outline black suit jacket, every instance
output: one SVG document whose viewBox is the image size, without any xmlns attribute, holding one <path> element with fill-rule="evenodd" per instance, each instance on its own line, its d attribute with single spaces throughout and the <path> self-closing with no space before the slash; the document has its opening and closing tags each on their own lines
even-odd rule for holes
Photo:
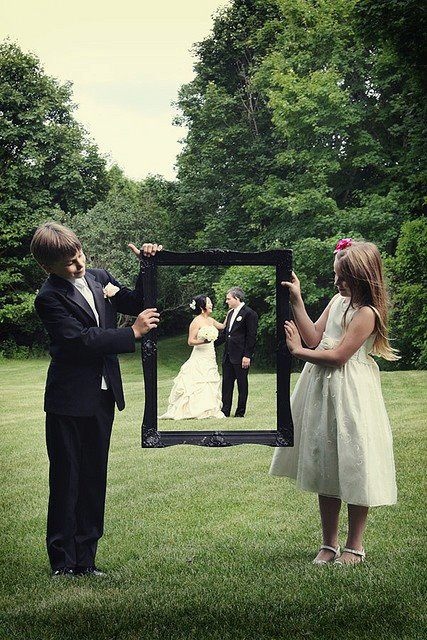
<svg viewBox="0 0 427 640">
<path fill-rule="evenodd" d="M 232 312 L 228 314 L 225 327 L 220 334 L 215 344 L 219 345 L 223 343 L 225 344 L 223 356 L 223 362 L 228 356 L 232 364 L 241 364 L 242 358 L 245 357 L 252 359 L 254 352 L 258 323 L 258 314 L 245 304 L 240 310 L 230 330 L 229 328 Z"/>
<path fill-rule="evenodd" d="M 90 416 L 96 413 L 101 397 L 101 379 L 104 374 L 119 410 L 124 408 L 124 398 L 117 353 L 135 352 L 135 337 L 131 327 L 117 328 L 117 312 L 135 316 L 142 311 L 143 302 L 141 280 L 139 276 L 134 291 L 122 286 L 104 269 L 88 269 L 85 276 L 87 283 L 93 294 L 96 308 L 99 315 L 99 327 L 98 327 L 91 307 L 75 286 L 66 280 L 51 274 L 42 287 L 35 300 L 35 307 L 50 337 L 50 354 L 52 359 L 48 371 L 45 393 L 45 412 L 74 416 Z M 109 299 L 104 298 L 103 288 L 109 282 L 121 288 L 116 295 Z"/>
</svg>

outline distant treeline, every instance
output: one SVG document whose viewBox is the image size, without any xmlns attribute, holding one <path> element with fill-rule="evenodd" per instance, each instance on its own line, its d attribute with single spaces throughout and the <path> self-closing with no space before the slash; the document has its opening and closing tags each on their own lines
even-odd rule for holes
<svg viewBox="0 0 427 640">
<path fill-rule="evenodd" d="M 107 171 L 105 159 L 74 117 L 71 88 L 46 75 L 39 60 L 8 41 L 0 45 L 0 139 L 1 292 L 0 327 L 4 355 L 34 352 L 46 339 L 33 311 L 33 298 L 44 277 L 29 255 L 29 242 L 36 226 L 45 219 L 62 220 L 80 235 L 92 266 L 107 266 L 119 280 L 132 285 L 137 267 L 126 243 L 155 239 L 174 251 L 217 247 L 253 251 L 282 247 L 291 248 L 309 311 L 315 317 L 332 294 L 332 250 L 340 237 L 363 238 L 377 243 L 385 259 L 392 298 L 391 334 L 403 357 L 396 367 L 425 368 L 427 361 L 427 302 L 426 297 L 427 227 L 423 213 L 426 178 L 425 14 L 421 3 L 411 0 L 235 0 L 215 16 L 211 36 L 195 45 L 196 78 L 179 90 L 180 121 L 189 128 L 178 160 L 178 179 L 173 182 L 154 176 L 139 182 L 128 180 L 117 166 Z M 274 275 L 268 268 L 234 268 L 224 269 L 171 268 L 162 270 L 159 307 L 165 310 L 161 331 L 168 334 L 184 330 L 189 322 L 188 304 L 194 294 L 205 292 L 214 298 L 218 318 L 225 313 L 221 298 L 232 283 L 246 287 L 249 302 L 260 312 L 259 353 L 270 352 L 274 337 Z"/>
</svg>

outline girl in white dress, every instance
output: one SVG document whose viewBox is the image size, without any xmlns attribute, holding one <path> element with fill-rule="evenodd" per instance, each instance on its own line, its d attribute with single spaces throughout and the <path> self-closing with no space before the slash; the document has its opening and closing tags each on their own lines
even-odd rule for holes
<svg viewBox="0 0 427 640">
<path fill-rule="evenodd" d="M 398 357 L 390 346 L 387 336 L 387 297 L 379 251 L 374 244 L 343 239 L 337 244 L 334 263 L 335 281 L 338 291 L 315 324 L 306 313 L 298 279 L 292 272 L 292 280 L 281 284 L 288 287 L 295 321 L 285 322 L 286 342 L 291 353 L 306 362 L 291 399 L 295 435 L 293 448 L 276 448 L 270 470 L 271 475 L 295 478 L 298 487 L 318 494 L 323 537 L 323 543 L 313 563 L 353 564 L 364 560 L 363 537 L 369 506 L 390 505 L 396 503 L 396 485 L 391 430 L 382 395 L 378 367 L 370 352 L 392 361 Z M 342 500 L 348 503 L 348 535 L 342 556 L 338 544 L 339 514 Z M 307 347 L 302 346 L 301 337 Z"/>
<path fill-rule="evenodd" d="M 220 323 L 211 317 L 213 306 L 210 298 L 204 295 L 198 295 L 192 301 L 190 306 L 196 315 L 189 327 L 188 344 L 193 347 L 190 357 L 182 366 L 178 375 L 174 380 L 172 389 L 169 397 L 167 411 L 159 418 L 178 420 L 185 419 L 226 418 L 222 412 L 221 383 L 215 353 L 214 342 L 218 335 L 218 331 L 225 327 L 225 323 Z"/>
</svg>

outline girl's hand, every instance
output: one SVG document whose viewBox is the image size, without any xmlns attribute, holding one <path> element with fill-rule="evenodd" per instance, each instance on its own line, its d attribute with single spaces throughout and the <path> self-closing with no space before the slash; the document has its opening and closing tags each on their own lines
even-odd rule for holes
<svg viewBox="0 0 427 640">
<path fill-rule="evenodd" d="M 295 273 L 292 270 L 291 277 L 291 281 L 287 281 L 281 282 L 281 285 L 288 288 L 290 293 L 290 301 L 292 305 L 299 301 L 302 297 L 301 295 L 300 282 Z"/>
<path fill-rule="evenodd" d="M 299 332 L 294 322 L 292 321 L 285 321 L 284 326 L 286 341 L 289 350 L 292 355 L 296 355 L 297 351 L 302 348 L 302 344 Z"/>
</svg>

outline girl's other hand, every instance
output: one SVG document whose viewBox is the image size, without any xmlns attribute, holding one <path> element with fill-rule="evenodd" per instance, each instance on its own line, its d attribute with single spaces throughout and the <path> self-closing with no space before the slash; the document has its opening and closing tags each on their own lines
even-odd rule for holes
<svg viewBox="0 0 427 640">
<path fill-rule="evenodd" d="M 284 326 L 286 341 L 289 350 L 292 355 L 296 355 L 297 351 L 302 348 L 302 344 L 299 332 L 294 322 L 292 321 L 285 321 Z"/>
<path fill-rule="evenodd" d="M 300 282 L 294 271 L 292 271 L 291 276 L 291 281 L 287 281 L 281 282 L 281 285 L 288 288 L 290 293 L 290 301 L 293 305 L 300 300 L 302 296 L 301 295 Z"/>
</svg>

